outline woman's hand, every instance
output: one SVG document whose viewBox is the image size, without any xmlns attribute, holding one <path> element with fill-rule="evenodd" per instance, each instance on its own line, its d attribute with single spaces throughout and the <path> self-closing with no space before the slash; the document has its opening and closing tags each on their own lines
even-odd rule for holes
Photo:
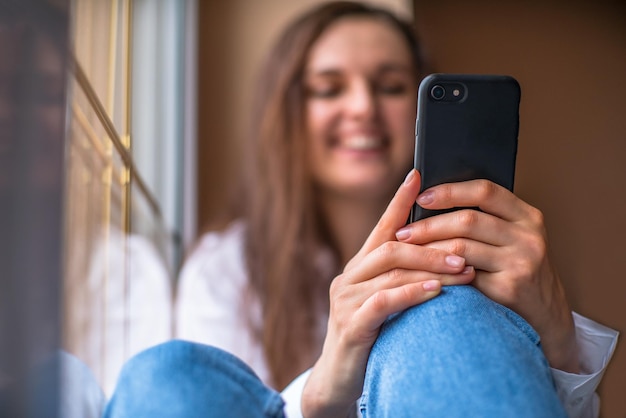
<svg viewBox="0 0 626 418">
<path fill-rule="evenodd" d="M 453 253 L 465 258 L 467 264 L 475 268 L 477 274 L 472 284 L 490 298 L 512 309 L 526 319 L 537 331 L 541 338 L 543 351 L 552 367 L 571 372 L 579 372 L 578 354 L 572 315 L 560 280 L 549 260 L 547 237 L 542 213 L 518 198 L 506 189 L 486 180 L 476 180 L 467 182 L 446 184 L 434 187 L 421 194 L 417 201 L 420 206 L 429 209 L 440 209 L 456 207 L 479 207 L 482 211 L 467 209 L 439 215 L 419 221 L 399 230 L 397 237 L 401 242 L 417 244 Z"/>
<path fill-rule="evenodd" d="M 354 409 L 354 403 L 361 394 L 369 352 L 378 335 L 380 327 L 388 316 L 433 298 L 441 291 L 441 285 L 470 283 L 474 276 L 474 268 L 466 267 L 464 259 L 445 250 L 407 243 L 397 242 L 395 232 L 405 224 L 420 187 L 420 175 L 413 169 L 400 187 L 376 226 L 361 249 L 347 265 L 343 273 L 334 279 L 330 291 L 330 310 L 328 328 L 322 354 L 313 369 L 304 389 L 302 401 L 302 409 L 306 417 L 328 417 L 348 416 Z"/>
</svg>

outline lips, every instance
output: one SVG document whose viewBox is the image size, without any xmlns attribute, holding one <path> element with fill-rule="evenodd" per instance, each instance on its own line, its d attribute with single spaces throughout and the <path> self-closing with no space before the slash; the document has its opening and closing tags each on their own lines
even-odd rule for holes
<svg viewBox="0 0 626 418">
<path fill-rule="evenodd" d="M 361 151 L 376 150 L 384 147 L 387 141 L 383 137 L 374 136 L 356 135 L 347 137 L 341 139 L 340 144 L 342 148 L 350 150 Z"/>
</svg>

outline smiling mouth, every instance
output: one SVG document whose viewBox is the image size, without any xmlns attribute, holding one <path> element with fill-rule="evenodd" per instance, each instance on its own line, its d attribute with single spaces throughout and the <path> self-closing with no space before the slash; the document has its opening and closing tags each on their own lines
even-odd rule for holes
<svg viewBox="0 0 626 418">
<path fill-rule="evenodd" d="M 357 151 L 362 151 L 377 150 L 383 148 L 387 142 L 384 138 L 371 136 L 366 136 L 361 135 L 357 136 L 354 136 L 342 139 L 340 143 L 340 146 L 345 149 Z"/>
</svg>

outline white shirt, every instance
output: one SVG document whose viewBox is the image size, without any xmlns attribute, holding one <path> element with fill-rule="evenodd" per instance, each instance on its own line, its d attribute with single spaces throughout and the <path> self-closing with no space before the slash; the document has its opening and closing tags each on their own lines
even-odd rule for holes
<svg viewBox="0 0 626 418">
<path fill-rule="evenodd" d="M 253 336 L 247 321 L 251 318 L 261 319 L 261 310 L 258 301 L 245 299 L 248 279 L 245 266 L 242 223 L 235 223 L 224 231 L 208 233 L 203 236 L 181 270 L 176 307 L 176 337 L 219 347 L 237 356 L 249 365 L 266 384 L 270 376 L 261 345 Z M 570 418 L 597 417 L 599 413 L 599 400 L 595 392 L 616 346 L 618 333 L 591 320 L 574 313 L 574 319 L 581 358 L 582 374 L 574 374 L 552 369 L 553 375 L 559 396 Z M 303 388 L 310 371 L 308 370 L 293 381 L 281 394 L 286 403 L 285 411 L 288 418 L 301 417 L 300 405 Z"/>
<path fill-rule="evenodd" d="M 87 275 L 69 274 L 70 279 L 67 284 L 67 304 L 70 308 L 70 313 L 64 323 L 65 333 L 64 349 L 77 357 L 89 367 L 106 396 L 111 396 L 123 365 L 129 358 L 147 348 L 171 339 L 173 322 L 172 317 L 172 277 L 157 247 L 151 241 L 140 235 L 127 234 L 112 227 L 105 238 L 98 239 L 91 245 L 84 244 L 86 249 L 92 249 L 89 260 Z M 81 257 L 72 257 L 78 261 L 78 268 L 84 261 Z M 75 265 L 70 261 L 69 269 Z"/>
</svg>

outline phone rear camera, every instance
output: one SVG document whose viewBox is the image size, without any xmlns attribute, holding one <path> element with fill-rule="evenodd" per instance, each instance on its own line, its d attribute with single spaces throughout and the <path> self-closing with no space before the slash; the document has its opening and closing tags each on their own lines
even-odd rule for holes
<svg viewBox="0 0 626 418">
<path fill-rule="evenodd" d="M 436 100 L 441 100 L 444 98 L 445 94 L 445 88 L 440 85 L 435 85 L 431 90 L 431 97 Z"/>
</svg>

